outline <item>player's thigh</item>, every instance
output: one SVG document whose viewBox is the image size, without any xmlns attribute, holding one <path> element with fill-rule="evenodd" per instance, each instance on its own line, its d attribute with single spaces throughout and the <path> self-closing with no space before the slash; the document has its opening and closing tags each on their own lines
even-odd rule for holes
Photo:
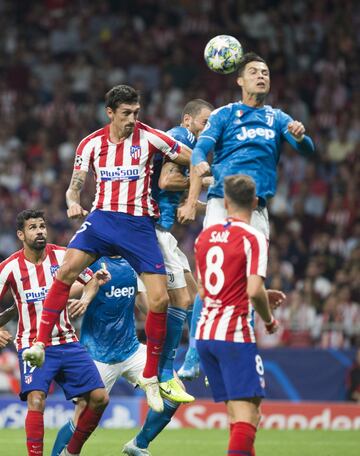
<svg viewBox="0 0 360 456">
<path fill-rule="evenodd" d="M 207 203 L 206 212 L 203 224 L 204 229 L 215 224 L 219 223 L 227 217 L 227 212 L 224 205 L 224 198 L 211 198 Z"/>
<path fill-rule="evenodd" d="M 57 351 L 57 347 L 49 347 L 46 351 L 45 361 L 41 368 L 30 366 L 29 362 L 22 360 L 22 350 L 18 351 L 20 373 L 21 387 L 20 397 L 24 402 L 26 399 L 28 394 L 32 391 L 42 391 L 47 395 L 52 381 L 56 376 L 61 367 L 61 357 Z"/>
<path fill-rule="evenodd" d="M 73 248 L 69 248 L 66 252 L 62 263 L 57 273 L 57 279 L 69 284 L 74 282 L 78 278 L 79 274 L 96 260 L 96 255 L 80 250 Z"/>
<path fill-rule="evenodd" d="M 257 207 L 252 213 L 251 220 L 250 222 L 253 227 L 257 229 L 265 235 L 267 240 L 269 240 L 270 236 L 270 229 L 268 213 L 266 206 L 265 208 Z"/>
<path fill-rule="evenodd" d="M 138 376 L 142 373 L 146 363 L 146 345 L 140 344 L 136 352 L 132 356 L 122 363 L 123 368 L 122 377 L 126 379 L 130 383 L 135 386 L 137 382 Z"/>
<path fill-rule="evenodd" d="M 265 384 L 263 363 L 255 343 L 244 343 L 221 341 L 216 341 L 217 354 L 219 358 L 220 367 L 226 388 L 227 396 L 228 400 L 238 400 L 252 398 L 261 398 L 265 396 Z"/>
<path fill-rule="evenodd" d="M 157 237 L 164 260 L 165 267 L 167 275 L 167 286 L 168 290 L 178 289 L 186 286 L 183 263 L 179 255 L 178 250 L 178 245 L 176 238 L 169 232 L 165 230 L 161 229 L 157 227 L 156 232 Z"/>
<path fill-rule="evenodd" d="M 71 399 L 75 397 L 81 396 L 92 391 L 101 388 L 105 388 L 98 370 L 94 362 L 85 348 L 79 342 L 75 342 L 62 345 L 62 359 L 61 370 L 55 378 L 56 382 L 61 386 L 67 399 Z"/>
<path fill-rule="evenodd" d="M 109 394 L 118 378 L 120 378 L 122 373 L 122 363 L 110 364 L 104 363 L 94 360 L 94 362 L 99 372 L 101 378 L 104 384 L 106 390 Z"/>
<path fill-rule="evenodd" d="M 147 295 L 149 307 L 150 310 L 156 312 L 165 312 L 169 303 L 169 297 L 167 291 L 167 279 L 165 275 L 148 273 L 141 273 L 140 277 L 145 287 Z"/>
<path fill-rule="evenodd" d="M 226 388 L 220 367 L 220 363 L 216 351 L 213 350 L 214 346 L 214 341 L 208 340 L 196 340 L 196 347 L 200 356 L 201 364 L 208 379 L 214 401 L 217 402 L 222 402 L 228 400 L 227 395 Z"/>
</svg>

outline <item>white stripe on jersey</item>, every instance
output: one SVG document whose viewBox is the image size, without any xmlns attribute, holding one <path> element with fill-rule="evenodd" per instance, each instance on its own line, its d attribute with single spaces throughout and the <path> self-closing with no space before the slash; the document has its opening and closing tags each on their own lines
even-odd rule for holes
<svg viewBox="0 0 360 456">
<path fill-rule="evenodd" d="M 226 340 L 227 330 L 232 316 L 234 312 L 235 306 L 227 306 L 224 310 L 224 311 L 219 320 L 219 321 L 214 337 L 217 340 L 221 340 L 225 341 Z"/>
</svg>

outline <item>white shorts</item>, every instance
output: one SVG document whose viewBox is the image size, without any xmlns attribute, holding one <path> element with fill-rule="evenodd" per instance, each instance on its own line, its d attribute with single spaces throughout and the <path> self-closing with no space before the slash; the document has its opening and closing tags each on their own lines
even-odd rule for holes
<svg viewBox="0 0 360 456">
<path fill-rule="evenodd" d="M 224 220 L 228 215 L 226 210 L 224 206 L 224 198 L 212 198 L 207 202 L 206 213 L 203 225 L 204 228 L 208 228 L 210 226 L 218 223 Z M 257 229 L 265 235 L 269 241 L 270 230 L 268 214 L 267 208 L 258 206 L 252 213 L 251 222 L 252 226 Z"/>
<path fill-rule="evenodd" d="M 94 360 L 103 382 L 108 393 L 109 393 L 117 380 L 121 377 L 125 378 L 129 383 L 135 386 L 137 379 L 144 369 L 146 361 L 146 346 L 141 343 L 138 349 L 131 357 L 124 361 L 114 364 L 107 364 Z"/>
<path fill-rule="evenodd" d="M 190 271 L 189 263 L 184 253 L 179 249 L 177 240 L 170 232 L 157 227 L 156 228 L 157 238 L 164 258 L 164 262 L 167 273 L 167 285 L 168 289 L 177 289 L 186 287 L 186 282 L 184 272 Z"/>
</svg>

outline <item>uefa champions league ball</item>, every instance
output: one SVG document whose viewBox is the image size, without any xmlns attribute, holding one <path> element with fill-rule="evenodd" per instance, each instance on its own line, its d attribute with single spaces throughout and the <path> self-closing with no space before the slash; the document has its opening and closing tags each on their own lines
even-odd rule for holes
<svg viewBox="0 0 360 456">
<path fill-rule="evenodd" d="M 228 74 L 236 71 L 243 53 L 242 47 L 239 41 L 234 37 L 227 35 L 218 35 L 210 40 L 207 44 L 204 51 L 204 58 L 207 65 L 212 71 L 222 74 Z"/>
</svg>

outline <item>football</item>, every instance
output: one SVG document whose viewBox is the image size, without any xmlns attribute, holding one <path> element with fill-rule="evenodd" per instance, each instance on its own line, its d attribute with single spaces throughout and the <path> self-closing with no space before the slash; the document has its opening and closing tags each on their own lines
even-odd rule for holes
<svg viewBox="0 0 360 456">
<path fill-rule="evenodd" d="M 243 54 L 242 46 L 236 38 L 228 35 L 219 35 L 212 38 L 207 44 L 204 51 L 204 58 L 207 65 L 212 71 L 222 74 L 228 74 L 234 72 L 238 68 L 239 62 Z"/>
</svg>

